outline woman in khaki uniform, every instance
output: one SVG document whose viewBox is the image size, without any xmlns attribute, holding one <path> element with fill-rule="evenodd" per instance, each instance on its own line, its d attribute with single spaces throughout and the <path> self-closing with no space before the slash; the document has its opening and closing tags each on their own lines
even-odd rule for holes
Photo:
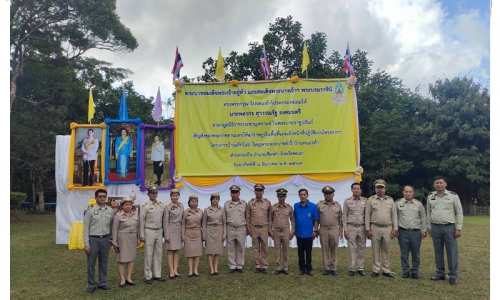
<svg viewBox="0 0 500 300">
<path fill-rule="evenodd" d="M 174 279 L 180 276 L 178 272 L 179 250 L 182 246 L 181 236 L 182 232 L 181 228 L 184 208 L 183 204 L 179 202 L 180 193 L 178 189 L 172 189 L 170 192 L 171 202 L 165 208 L 163 218 L 163 226 L 165 242 L 165 248 L 167 251 L 167 260 L 169 268 L 169 278 Z"/>
<path fill-rule="evenodd" d="M 121 201 L 121 209 L 114 217 L 112 229 L 112 243 L 115 249 L 118 273 L 120 278 L 120 285 L 121 289 L 127 285 L 135 285 L 136 283 L 132 281 L 131 277 L 136 256 L 137 248 L 140 244 L 139 227 L 139 215 L 133 209 L 133 198 L 127 197 Z M 125 266 L 127 270 L 127 276 L 125 280 Z"/>
<path fill-rule="evenodd" d="M 204 210 L 203 219 L 203 231 L 204 235 L 203 240 L 206 246 L 206 252 L 210 268 L 210 275 L 212 276 L 219 275 L 218 268 L 218 264 L 220 256 L 224 251 L 223 243 L 225 239 L 225 235 L 226 219 L 224 210 L 218 204 L 220 200 L 220 195 L 217 193 L 212 193 L 210 199 L 211 205 Z"/>
<path fill-rule="evenodd" d="M 182 240 L 184 243 L 184 255 L 187 259 L 189 272 L 188 273 L 188 277 L 193 277 L 191 276 L 199 277 L 198 269 L 200 258 L 203 252 L 202 237 L 203 239 L 202 225 L 203 211 L 198 208 L 198 197 L 195 195 L 190 195 L 188 202 L 189 209 L 185 210 L 183 214 L 182 229 Z"/>
</svg>

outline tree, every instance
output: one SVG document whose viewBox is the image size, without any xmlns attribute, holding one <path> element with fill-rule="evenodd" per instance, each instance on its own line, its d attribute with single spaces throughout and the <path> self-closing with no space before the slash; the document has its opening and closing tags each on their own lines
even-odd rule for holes
<svg viewBox="0 0 500 300">
<path fill-rule="evenodd" d="M 24 67 L 27 61 L 36 62 L 44 64 L 59 64 L 76 59 L 86 52 L 91 49 L 100 49 L 119 52 L 124 51 L 133 51 L 138 45 L 136 40 L 128 29 L 120 22 L 119 17 L 116 13 L 116 0 L 12 0 L 10 12 L 11 19 L 10 28 L 11 69 L 10 88 L 10 104 L 11 110 L 17 94 L 18 78 L 23 75 Z"/>
</svg>

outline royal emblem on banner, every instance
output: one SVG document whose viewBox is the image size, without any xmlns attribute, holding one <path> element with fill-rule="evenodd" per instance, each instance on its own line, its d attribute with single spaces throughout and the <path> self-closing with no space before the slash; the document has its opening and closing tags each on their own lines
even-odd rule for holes
<svg viewBox="0 0 500 300">
<path fill-rule="evenodd" d="M 347 98 L 344 87 L 342 83 L 338 82 L 335 86 L 333 90 L 334 92 L 333 96 L 331 99 L 337 104 L 343 104 L 346 102 Z"/>
</svg>

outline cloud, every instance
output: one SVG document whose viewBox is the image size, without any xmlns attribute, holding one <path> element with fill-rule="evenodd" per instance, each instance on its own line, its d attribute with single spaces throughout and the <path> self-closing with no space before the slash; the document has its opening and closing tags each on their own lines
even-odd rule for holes
<svg viewBox="0 0 500 300">
<path fill-rule="evenodd" d="M 403 84 L 413 89 L 419 85 L 426 86 L 434 81 L 436 77 L 463 75 L 472 72 L 478 80 L 485 81 L 489 79 L 489 23 L 485 18 L 485 13 L 474 9 L 462 9 L 458 12 L 448 12 L 438 1 L 424 0 L 364 0 L 347 2 L 311 0 L 238 1 L 226 0 L 198 1 L 194 0 L 178 1 L 168 1 L 152 0 L 140 2 L 129 0 L 119 0 L 117 10 L 123 23 L 130 28 L 139 43 L 139 48 L 131 54 L 116 54 L 103 51 L 92 51 L 89 55 L 113 63 L 115 67 L 128 68 L 135 73 L 130 77 L 139 92 L 148 97 L 155 96 L 157 88 L 161 86 L 162 98 L 166 99 L 173 91 L 171 69 L 174 61 L 175 47 L 178 46 L 184 62 L 181 74 L 192 78 L 203 74 L 202 63 L 208 57 L 216 58 L 220 46 L 225 57 L 232 50 L 240 53 L 247 51 L 249 42 L 261 42 L 263 36 L 268 30 L 269 23 L 274 23 L 275 18 L 292 15 L 294 20 L 302 23 L 304 37 L 309 38 L 312 33 L 318 31 L 327 33 L 328 55 L 335 50 L 343 54 L 348 41 L 352 52 L 358 49 L 367 51 L 369 58 L 374 61 L 374 70 L 379 68 L 403 80 Z"/>
</svg>

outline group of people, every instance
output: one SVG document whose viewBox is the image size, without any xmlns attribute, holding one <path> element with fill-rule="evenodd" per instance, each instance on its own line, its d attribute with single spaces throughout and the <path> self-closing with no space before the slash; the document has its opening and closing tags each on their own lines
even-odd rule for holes
<svg viewBox="0 0 500 300">
<path fill-rule="evenodd" d="M 133 198 L 125 198 L 121 203 L 122 209 L 113 217 L 113 210 L 105 205 L 106 190 L 97 190 L 95 194 L 97 203 L 87 209 L 84 220 L 84 241 L 87 258 L 88 292 L 92 293 L 98 288 L 109 290 L 106 280 L 109 243 L 115 248 L 121 287 L 137 284 L 131 278 L 138 243 L 144 242 L 144 269 L 145 283 L 151 284 L 155 281 L 166 281 L 161 275 L 162 254 L 163 246 L 167 251 L 169 278 L 173 280 L 181 276 L 178 271 L 179 251 L 182 247 L 188 264 L 188 277 L 199 277 L 198 267 L 204 246 L 208 259 L 211 277 L 219 275 L 218 263 L 226 240 L 229 273 L 244 272 L 244 255 L 246 236 L 251 235 L 256 273 L 268 273 L 268 237 L 273 238 L 275 249 L 275 274 L 289 274 L 289 242 L 295 236 L 297 240 L 299 275 L 313 275 L 311 257 L 313 240 L 319 236 L 322 251 L 323 275 L 338 276 L 338 241 L 344 236 L 348 241 L 349 276 L 365 276 L 364 267 L 366 240 L 371 238 L 373 254 L 372 277 L 384 276 L 394 278 L 389 266 L 390 241 L 397 236 L 401 252 L 402 277 L 419 279 L 420 249 L 421 242 L 428 234 L 432 236 L 435 252 L 436 274 L 430 280 L 445 280 L 444 247 L 447 253 L 450 285 L 457 284 L 458 256 L 457 238 L 462 234 L 463 214 L 458 195 L 446 189 L 447 183 L 445 177 L 439 176 L 434 179 L 435 191 L 430 193 L 427 199 L 427 213 L 420 201 L 413 198 L 414 188 L 409 185 L 404 186 L 402 198 L 395 201 L 385 194 L 387 184 L 383 179 L 375 180 L 374 185 L 376 194 L 367 199 L 362 197 L 361 185 L 356 182 L 351 185 L 352 196 L 346 199 L 342 206 L 334 198 L 335 189 L 327 185 L 321 190 L 325 198 L 316 204 L 308 200 L 308 189 L 298 190 L 300 201 L 292 205 L 286 203 L 287 189 L 281 188 L 276 191 L 278 202 L 274 204 L 263 196 L 265 188 L 262 184 L 255 184 L 254 189 L 255 197 L 247 201 L 240 199 L 240 188 L 236 185 L 230 186 L 231 198 L 219 207 L 220 195 L 214 192 L 210 198 L 210 206 L 202 210 L 198 206 L 198 197 L 190 194 L 187 209 L 179 202 L 180 192 L 176 188 L 170 191 L 171 202 L 165 205 L 157 200 L 158 190 L 156 185 L 148 189 L 149 201 L 140 206 L 140 215 L 132 210 Z M 95 264 L 99 256 L 99 283 L 95 279 Z M 409 265 L 409 252 L 412 257 L 411 269 Z"/>
</svg>

